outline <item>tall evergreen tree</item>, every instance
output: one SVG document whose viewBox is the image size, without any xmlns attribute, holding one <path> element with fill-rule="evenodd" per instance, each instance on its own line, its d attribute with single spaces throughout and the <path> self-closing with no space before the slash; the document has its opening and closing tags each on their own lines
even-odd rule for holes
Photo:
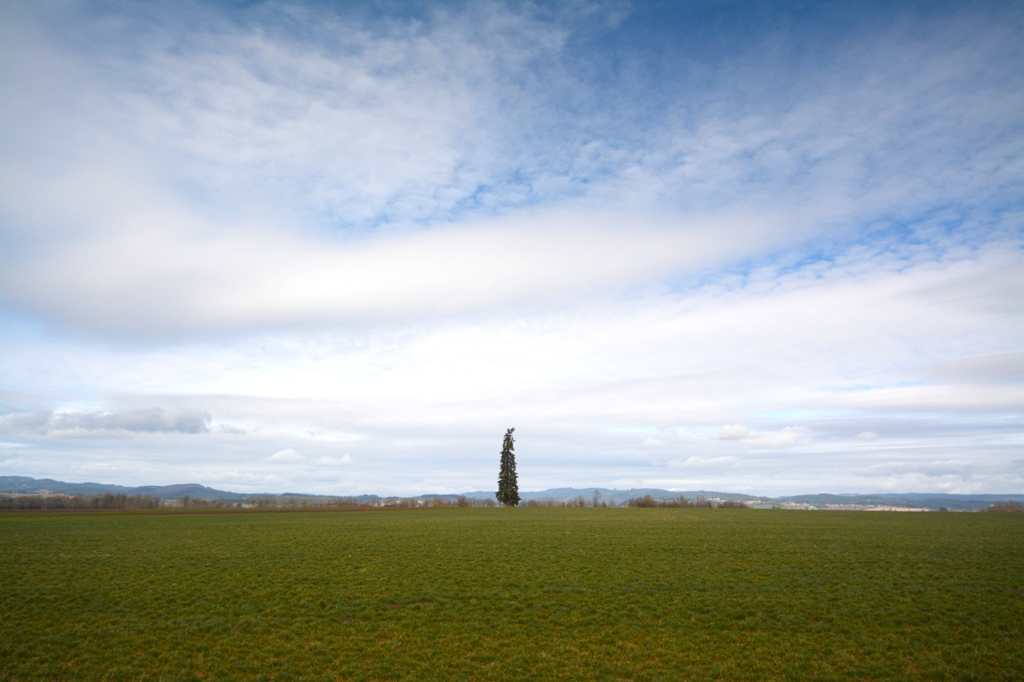
<svg viewBox="0 0 1024 682">
<path fill-rule="evenodd" d="M 514 450 L 513 428 L 509 428 L 505 435 L 501 455 L 500 469 L 496 497 L 501 504 L 507 506 L 517 506 L 520 500 L 518 488 Z"/>
</svg>

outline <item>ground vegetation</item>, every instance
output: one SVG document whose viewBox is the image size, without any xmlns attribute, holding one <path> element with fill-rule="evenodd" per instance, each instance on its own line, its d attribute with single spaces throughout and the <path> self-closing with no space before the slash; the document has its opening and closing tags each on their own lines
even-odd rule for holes
<svg viewBox="0 0 1024 682">
<path fill-rule="evenodd" d="M 1024 514 L 923 514 L 749 510 L 738 514 L 698 508 L 420 509 L 338 507 L 349 513 L 296 508 L 269 510 L 8 511 L 0 514 L 0 680 L 510 680 L 1024 680 L 1024 544 Z"/>
</svg>

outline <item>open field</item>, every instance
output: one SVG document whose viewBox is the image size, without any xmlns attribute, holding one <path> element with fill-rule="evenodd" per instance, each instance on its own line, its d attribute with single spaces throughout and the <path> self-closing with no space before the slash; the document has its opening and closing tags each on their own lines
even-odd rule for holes
<svg viewBox="0 0 1024 682">
<path fill-rule="evenodd" d="M 679 509 L 525 509 L 521 508 L 362 512 L 214 513 L 0 513 L 0 680 L 461 680 L 557 679 L 562 680 L 1024 680 L 1024 514 L 912 514 Z"/>
</svg>

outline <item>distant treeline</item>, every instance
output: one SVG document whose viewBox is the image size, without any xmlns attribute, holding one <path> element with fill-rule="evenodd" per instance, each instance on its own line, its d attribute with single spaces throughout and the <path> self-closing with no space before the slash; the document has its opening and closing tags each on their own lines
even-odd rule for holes
<svg viewBox="0 0 1024 682">
<path fill-rule="evenodd" d="M 709 508 L 748 509 L 746 502 L 711 500 L 699 495 L 695 500 L 687 500 L 685 496 L 680 495 L 678 499 L 672 500 L 655 499 L 648 495 L 640 498 L 632 498 L 627 501 L 626 505 L 630 507 L 675 508 Z"/>
<path fill-rule="evenodd" d="M 382 498 L 279 496 L 255 496 L 241 501 L 195 498 L 186 494 L 175 500 L 164 500 L 151 495 L 133 495 L 106 493 L 94 496 L 76 495 L 19 495 L 0 498 L 0 509 L 149 509 L 162 508 L 216 509 L 239 508 L 410 508 L 447 508 L 496 507 L 495 499 L 481 499 L 459 496 L 452 498 Z M 521 505 L 528 507 L 617 507 L 706 508 L 748 508 L 744 502 L 715 501 L 700 497 L 691 502 L 682 496 L 674 500 L 655 499 L 649 495 L 631 499 L 621 505 L 601 499 L 599 494 L 590 499 L 579 497 L 563 500 L 529 500 Z"/>
<path fill-rule="evenodd" d="M 1006 502 L 998 502 L 989 506 L 985 511 L 994 512 L 1024 512 L 1024 506 L 1020 502 L 1012 501 L 1008 501 Z"/>
<path fill-rule="evenodd" d="M 612 507 L 616 506 L 614 501 L 608 502 L 600 501 L 599 499 L 589 500 L 581 496 L 566 500 L 538 499 L 530 500 L 523 502 L 521 506 L 530 507 L 543 507 L 547 508 L 554 507 Z"/>
<path fill-rule="evenodd" d="M 123 493 L 106 493 L 94 496 L 78 495 L 71 496 L 61 495 L 20 495 L 0 498 L 0 509 L 150 509 L 163 507 L 165 502 L 156 496 L 139 494 L 129 496 Z"/>
<path fill-rule="evenodd" d="M 307 497 L 287 496 L 259 496 L 248 498 L 247 505 L 259 508 L 329 508 L 333 507 L 400 508 L 447 508 L 496 507 L 496 502 L 492 499 L 477 499 L 458 496 L 453 499 L 447 499 L 439 497 L 423 499 L 414 497 L 402 498 L 382 498 L 372 497 L 368 498 L 344 497 Z"/>
<path fill-rule="evenodd" d="M 564 500 L 530 500 L 521 505 L 528 507 L 617 507 L 664 508 L 750 508 L 745 502 L 712 500 L 701 496 L 692 501 L 682 496 L 676 499 L 657 499 L 649 495 L 629 499 L 620 505 L 611 500 L 602 500 L 600 494 L 596 494 L 590 499 L 580 496 Z"/>
<path fill-rule="evenodd" d="M 345 497 L 257 496 L 240 501 L 196 498 L 186 494 L 175 500 L 166 500 L 147 494 L 127 495 L 123 493 L 105 493 L 98 495 L 16 495 L 0 498 L 0 509 L 145 509 L 168 508 L 209 509 L 247 508 L 430 508 L 495 507 L 497 503 L 491 499 L 475 499 L 459 496 L 453 499 L 431 498 L 424 500 L 417 498 L 365 498 Z"/>
<path fill-rule="evenodd" d="M 464 496 L 420 498 L 382 498 L 279 496 L 255 496 L 241 501 L 195 498 L 185 495 L 175 500 L 166 500 L 147 494 L 104 493 L 97 495 L 16 495 L 0 497 L 0 509 L 62 509 L 75 510 L 185 508 L 196 509 L 258 508 L 306 509 L 325 508 L 403 508 L 407 509 L 489 507 L 497 506 L 494 499 L 468 498 Z M 521 504 L 526 507 L 618 507 L 654 508 L 749 509 L 748 503 L 740 501 L 710 499 L 700 496 L 690 501 L 684 496 L 674 499 L 657 499 L 649 495 L 630 499 L 618 506 L 614 501 L 603 500 L 597 493 L 590 499 L 581 496 L 564 500 L 529 500 Z M 981 511 L 996 512 L 1024 512 L 1024 505 L 1017 501 L 995 502 Z"/>
</svg>

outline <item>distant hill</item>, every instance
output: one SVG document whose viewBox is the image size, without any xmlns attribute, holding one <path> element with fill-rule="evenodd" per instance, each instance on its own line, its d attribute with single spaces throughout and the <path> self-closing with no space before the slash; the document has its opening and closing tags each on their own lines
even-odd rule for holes
<svg viewBox="0 0 1024 682">
<path fill-rule="evenodd" d="M 47 492 L 70 495 L 97 495 L 105 493 L 122 493 L 127 495 L 146 494 L 163 499 L 177 499 L 184 495 L 197 498 L 239 501 L 252 496 L 209 488 L 198 484 L 181 484 L 165 486 L 150 486 L 130 487 L 89 482 L 83 483 L 70 483 L 48 479 L 37 479 L 19 476 L 0 476 L 0 492 L 27 494 Z"/>
<path fill-rule="evenodd" d="M 648 495 L 656 499 L 671 500 L 683 495 L 692 500 L 700 496 L 722 500 L 742 501 L 754 504 L 781 504 L 804 505 L 822 509 L 831 505 L 888 506 L 937 510 L 944 507 L 951 510 L 968 510 L 984 508 L 997 501 L 1015 501 L 1024 503 L 1024 493 L 963 495 L 923 493 L 848 495 L 826 494 L 802 495 L 775 498 L 717 491 L 672 491 L 661 489 L 556 488 L 540 491 L 520 491 L 521 500 L 567 500 L 582 497 L 589 501 L 597 490 L 602 500 L 619 504 Z M 304 497 L 318 499 L 333 497 L 351 497 L 362 502 L 383 498 L 377 495 L 339 496 L 314 495 L 290 492 L 279 495 L 267 493 L 247 494 L 218 490 L 198 484 L 185 484 L 131 487 L 90 482 L 74 483 L 20 476 L 0 476 L 0 494 L 35 494 L 44 492 L 72 495 L 96 495 L 105 493 L 146 494 L 163 499 L 177 499 L 184 495 L 196 498 L 215 500 L 238 501 L 256 497 Z M 476 499 L 494 499 L 494 491 L 472 491 L 460 495 Z M 424 500 L 438 498 L 451 501 L 460 496 L 456 494 L 430 494 L 417 496 Z"/>
<path fill-rule="evenodd" d="M 122 486 L 96 483 L 67 483 L 50 479 L 35 479 L 30 477 L 16 476 L 0 476 L 0 492 L 18 493 L 29 494 L 45 491 L 54 493 L 95 495 L 107 492 L 116 493 L 128 493 L 132 488 Z"/>
</svg>

